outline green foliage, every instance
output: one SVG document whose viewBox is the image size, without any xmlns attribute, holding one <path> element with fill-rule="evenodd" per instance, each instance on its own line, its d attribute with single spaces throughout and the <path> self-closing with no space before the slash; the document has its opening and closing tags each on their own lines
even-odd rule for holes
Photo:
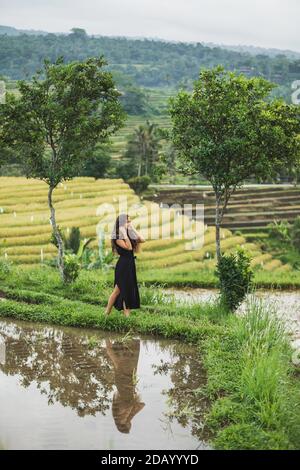
<svg viewBox="0 0 300 470">
<path fill-rule="evenodd" d="M 270 253 L 275 259 L 279 259 L 284 264 L 288 264 L 292 269 L 282 273 L 282 281 L 280 283 L 284 287 L 286 283 L 283 277 L 284 273 L 286 280 L 291 279 L 291 278 L 300 274 L 300 250 L 297 246 L 297 229 L 293 229 L 293 226 L 297 227 L 297 217 L 292 224 L 285 221 L 283 221 L 271 224 L 266 228 L 270 229 L 263 234 L 258 234 L 257 238 L 262 243 L 261 247 L 266 253 Z M 270 272 L 269 275 L 270 281 L 273 276 L 276 277 L 276 272 Z M 292 239 L 292 234 L 294 234 L 294 243 Z M 256 277 L 259 276 L 257 272 Z"/>
<path fill-rule="evenodd" d="M 130 86 L 125 88 L 122 95 L 120 99 L 124 109 L 129 115 L 146 115 L 150 111 L 148 102 L 147 101 L 147 96 L 144 91 L 137 87 L 133 86 Z"/>
<path fill-rule="evenodd" d="M 56 59 L 58 55 L 63 55 L 68 62 L 89 57 L 97 57 L 100 51 L 105 51 L 106 56 L 109 60 L 109 69 L 122 76 L 129 77 L 134 82 L 134 86 L 138 85 L 154 87 L 164 87 L 168 86 L 177 87 L 184 81 L 187 86 L 191 86 L 192 81 L 197 79 L 200 68 L 213 67 L 221 63 L 227 69 L 242 71 L 250 76 L 263 76 L 280 83 L 284 94 L 291 94 L 290 84 L 299 77 L 299 63 L 296 58 L 281 54 L 273 58 L 260 51 L 253 54 L 216 47 L 205 46 L 201 43 L 177 43 L 148 39 L 132 39 L 120 37 L 116 38 L 103 36 L 99 37 L 87 36 L 85 32 L 79 28 L 73 28 L 72 33 L 68 35 L 57 35 L 52 33 L 36 35 L 13 32 L 14 36 L 2 26 L 0 31 L 1 35 L 0 50 L 0 73 L 14 79 L 30 78 L 38 68 L 42 67 L 42 57 L 50 57 Z"/>
<path fill-rule="evenodd" d="M 290 224 L 286 221 L 279 221 L 279 222 L 275 220 L 273 223 L 268 225 L 269 233 L 270 237 L 285 242 L 290 242 L 291 238 L 290 233 Z"/>
<path fill-rule="evenodd" d="M 206 353 L 204 361 L 208 372 L 207 394 L 211 397 L 217 397 L 207 419 L 207 424 L 215 434 L 215 447 L 221 449 L 298 449 L 300 445 L 300 421 L 299 392 L 290 361 L 292 352 L 282 323 L 277 317 L 271 306 L 267 308 L 259 300 L 252 298 L 247 304 L 245 313 L 243 317 L 230 316 L 227 321 L 228 333 L 221 341 L 206 339 L 204 349 Z"/>
<path fill-rule="evenodd" d="M 218 277 L 221 296 L 221 302 L 227 307 L 229 311 L 234 311 L 240 305 L 251 288 L 254 274 L 250 266 L 250 257 L 241 249 L 236 252 L 228 255 L 222 255 L 217 265 L 216 273 Z"/>
<path fill-rule="evenodd" d="M 149 176 L 143 175 L 145 176 L 136 177 L 128 179 L 127 182 L 132 189 L 138 194 L 140 194 L 144 192 L 148 187 L 151 181 L 151 179 Z"/>
<path fill-rule="evenodd" d="M 60 228 L 58 228 L 66 251 L 64 258 L 64 271 L 65 279 L 67 283 L 73 282 L 78 276 L 80 268 L 85 268 L 89 266 L 91 262 L 90 259 L 93 253 L 93 249 L 88 252 L 89 249 L 88 246 L 93 240 L 93 238 L 89 238 L 83 241 L 81 238 L 80 229 L 77 227 L 72 227 L 69 236 L 66 236 L 64 232 L 62 232 Z M 57 240 L 53 231 L 50 242 L 54 244 L 57 248 Z M 57 260 L 46 263 L 52 266 L 57 266 Z M 65 266 L 66 262 L 69 266 Z"/>
<path fill-rule="evenodd" d="M 6 277 L 11 271 L 12 266 L 10 261 L 9 261 L 4 258 L 0 258 L 0 277 L 1 279 L 5 279 Z"/>
<path fill-rule="evenodd" d="M 118 178 L 121 178 L 126 181 L 131 178 L 136 176 L 137 172 L 137 170 L 136 159 L 134 155 L 133 157 L 127 157 L 123 159 L 123 157 L 120 161 L 116 162 L 115 169 L 115 173 Z"/>
<path fill-rule="evenodd" d="M 163 135 L 161 129 L 156 126 L 158 125 L 147 120 L 144 125 L 140 125 L 136 128 L 134 134 L 128 139 L 126 151 L 121 162 L 117 168 L 117 174 L 123 177 L 127 174 L 127 179 L 136 176 L 149 176 L 154 180 L 158 180 L 163 170 L 163 165 L 161 164 L 159 152 Z"/>
<path fill-rule="evenodd" d="M 105 59 L 101 58 L 90 58 L 83 62 L 73 62 L 66 65 L 61 58 L 53 64 L 45 60 L 43 71 L 37 73 L 30 83 L 22 81 L 18 85 L 20 97 L 16 98 L 11 94 L 7 94 L 7 102 L 2 111 L 4 121 L 3 130 L 7 144 L 17 151 L 20 156 L 27 176 L 42 179 L 48 183 L 50 187 L 55 188 L 62 180 L 69 179 L 78 174 L 97 142 L 104 142 L 110 134 L 116 131 L 122 124 L 125 117 L 118 99 L 120 94 L 116 88 L 110 73 L 103 70 L 106 64 Z"/>
<path fill-rule="evenodd" d="M 201 175 L 211 183 L 216 197 L 216 248 L 218 260 L 220 256 L 220 237 L 219 230 L 226 207 L 232 194 L 245 180 L 251 177 L 261 180 L 276 176 L 280 169 L 292 167 L 298 159 L 300 143 L 298 137 L 300 130 L 299 107 L 286 104 L 278 99 L 270 100 L 270 94 L 275 85 L 262 78 L 250 78 L 231 72 L 226 72 L 221 66 L 211 70 L 202 70 L 191 94 L 181 89 L 176 97 L 170 98 L 170 110 L 172 122 L 172 140 L 177 150 L 183 171 L 189 174 Z"/>
<path fill-rule="evenodd" d="M 290 445 L 287 436 L 279 432 L 275 432 L 271 430 L 267 432 L 256 425 L 251 423 L 247 424 L 236 424 L 226 428 L 217 435 L 215 442 L 216 449 L 229 450 L 290 450 Z"/>
<path fill-rule="evenodd" d="M 77 254 L 78 251 L 80 246 L 80 240 L 81 234 L 80 236 L 80 231 L 79 227 L 72 227 L 70 232 L 69 236 L 65 238 L 65 246 L 66 250 L 70 250 L 72 253 Z"/>
<path fill-rule="evenodd" d="M 164 166 L 164 174 L 168 175 L 171 183 L 175 185 L 177 177 L 180 174 L 179 171 L 178 165 L 177 152 L 173 144 L 169 139 L 169 135 L 168 133 L 165 137 L 167 141 L 162 157 L 162 162 Z"/>
<path fill-rule="evenodd" d="M 8 145 L 5 138 L 4 125 L 5 127 L 5 120 L 1 112 L 1 107 L 3 110 L 4 106 L 0 104 L 0 172 L 1 170 L 0 175 L 5 175 L 7 171 L 9 174 L 9 170 L 11 165 L 16 163 L 16 157 L 14 153 Z M 6 171 L 5 171 L 3 167 L 4 167 L 5 165 Z"/>
<path fill-rule="evenodd" d="M 291 233 L 291 240 L 294 247 L 300 252 L 300 216 L 299 216 L 295 219 L 290 231 Z"/>
<path fill-rule="evenodd" d="M 100 230 L 98 237 L 98 251 L 96 254 L 93 250 L 89 257 L 87 262 L 87 259 L 85 265 L 89 270 L 97 269 L 101 269 L 103 272 L 112 267 L 113 260 L 114 256 L 111 249 L 106 249 L 105 244 L 105 240 L 104 233 Z"/>
<path fill-rule="evenodd" d="M 88 38 L 87 34 L 85 30 L 81 28 L 77 28 L 75 27 L 71 29 L 71 33 L 70 36 L 74 39 L 86 39 Z"/>
<path fill-rule="evenodd" d="M 64 270 L 65 280 L 66 284 L 74 282 L 78 277 L 80 269 L 80 262 L 77 255 L 75 254 L 68 253 L 64 255 Z"/>
<path fill-rule="evenodd" d="M 219 192 L 234 188 L 247 178 L 254 175 L 259 179 L 266 179 L 284 166 L 289 166 L 295 161 L 300 146 L 296 136 L 300 129 L 299 112 L 297 106 L 287 105 L 281 101 L 268 99 L 274 85 L 262 78 L 249 78 L 230 72 L 225 72 L 221 66 L 211 70 L 202 70 L 191 94 L 181 90 L 176 97 L 170 99 L 170 109 L 173 125 L 172 138 L 186 169 L 194 173 L 202 174 L 212 184 L 213 188 Z"/>
<path fill-rule="evenodd" d="M 105 144 L 97 144 L 95 148 L 91 153 L 91 155 L 87 159 L 83 169 L 80 173 L 80 176 L 84 176 L 93 177 L 96 179 L 104 178 L 108 175 L 109 171 L 112 167 L 111 145 Z"/>
<path fill-rule="evenodd" d="M 0 176 L 15 176 L 13 177 L 19 176 L 23 176 L 23 170 L 21 165 L 20 164 L 12 163 L 5 163 L 1 166 L 0 167 Z"/>
</svg>

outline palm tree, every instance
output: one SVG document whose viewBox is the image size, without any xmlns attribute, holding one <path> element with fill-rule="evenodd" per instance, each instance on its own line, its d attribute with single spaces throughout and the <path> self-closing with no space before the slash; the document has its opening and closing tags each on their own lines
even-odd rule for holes
<svg viewBox="0 0 300 470">
<path fill-rule="evenodd" d="M 148 175 L 151 170 L 153 165 L 157 159 L 158 155 L 160 137 L 159 137 L 157 132 L 158 128 L 157 124 L 151 123 L 147 120 L 145 125 L 141 125 L 135 130 L 134 135 L 134 140 L 136 141 L 140 156 L 139 160 L 138 169 L 138 176 L 142 176 L 142 174 Z"/>
</svg>

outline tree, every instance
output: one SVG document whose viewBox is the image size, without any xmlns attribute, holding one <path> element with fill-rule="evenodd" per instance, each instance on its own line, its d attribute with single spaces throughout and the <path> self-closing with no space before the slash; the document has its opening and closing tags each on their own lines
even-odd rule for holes
<svg viewBox="0 0 300 470">
<path fill-rule="evenodd" d="M 90 58 L 85 61 L 64 64 L 62 57 L 53 64 L 45 60 L 43 71 L 36 73 L 31 83 L 20 82 L 18 86 L 21 97 L 17 98 L 12 95 L 7 96 L 6 105 L 2 109 L 2 113 L 5 141 L 20 154 L 26 176 L 40 179 L 48 184 L 48 203 L 50 210 L 52 227 L 58 244 L 58 264 L 61 276 L 64 282 L 64 251 L 63 242 L 57 225 L 55 209 L 53 203 L 53 190 L 63 181 L 68 180 L 79 174 L 87 158 L 97 143 L 107 141 L 109 135 L 121 127 L 124 117 L 124 113 L 118 99 L 120 93 L 115 87 L 111 74 L 103 69 L 106 64 L 104 57 Z"/>
<path fill-rule="evenodd" d="M 109 170 L 111 169 L 112 165 L 111 149 L 111 145 L 106 143 L 104 144 L 97 144 L 95 148 L 87 159 L 85 163 L 84 167 L 80 174 L 84 176 L 94 177 L 96 179 L 105 178 Z"/>
<path fill-rule="evenodd" d="M 137 172 L 136 176 L 140 177 L 141 176 L 148 175 L 152 177 L 155 176 L 155 166 L 159 159 L 159 152 L 161 136 L 159 128 L 156 123 L 150 123 L 148 119 L 144 125 L 140 125 L 135 129 L 134 133 L 128 142 L 125 157 L 135 162 L 133 162 Z"/>
<path fill-rule="evenodd" d="M 290 167 L 295 163 L 299 149 L 297 135 L 300 131 L 299 109 L 295 106 L 286 104 L 278 99 L 270 100 L 269 95 L 275 85 L 262 78 L 250 78 L 230 72 L 225 72 L 221 66 L 211 70 L 200 71 L 199 78 L 194 84 L 194 89 L 191 94 L 183 90 L 170 99 L 170 110 L 172 122 L 172 139 L 181 159 L 183 170 L 191 174 L 203 175 L 211 184 L 215 193 L 216 203 L 215 219 L 216 231 L 216 251 L 219 262 L 221 257 L 220 238 L 220 229 L 224 213 L 231 195 L 246 179 L 253 176 L 260 180 L 276 174 L 283 166 Z"/>
<path fill-rule="evenodd" d="M 122 104 L 125 111 L 130 115 L 145 115 L 149 109 L 149 104 L 147 100 L 147 96 L 145 92 L 140 88 L 139 88 L 132 85 L 125 88 L 120 100 Z"/>
<path fill-rule="evenodd" d="M 3 110 L 4 104 L 0 105 L 0 170 L 3 164 L 10 163 L 13 159 L 13 154 L 11 150 L 7 145 L 4 136 L 4 120 L 2 115 L 1 114 L 1 106 Z"/>
<path fill-rule="evenodd" d="M 170 181 L 173 185 L 176 181 L 177 169 L 177 152 L 172 142 L 167 141 L 163 155 L 163 161 L 165 168 L 165 172 L 169 175 Z"/>
<path fill-rule="evenodd" d="M 72 35 L 77 38 L 86 39 L 88 38 L 88 36 L 85 30 L 86 29 L 79 28 L 75 28 L 75 27 L 71 29 L 71 35 Z"/>
<path fill-rule="evenodd" d="M 148 176 L 155 180 L 159 177 L 163 170 L 160 160 L 159 152 L 161 139 L 164 137 L 161 129 L 154 123 L 150 123 L 148 119 L 144 125 L 140 125 L 134 129 L 134 133 L 130 136 L 127 142 L 126 149 L 124 153 L 123 158 L 116 166 L 116 174 L 126 180 L 135 177 Z"/>
<path fill-rule="evenodd" d="M 293 182 L 295 187 L 299 184 L 300 180 L 300 153 L 298 156 L 298 159 L 296 160 L 294 165 L 293 165 L 291 173 Z M 300 136 L 299 137 L 300 139 Z"/>
</svg>

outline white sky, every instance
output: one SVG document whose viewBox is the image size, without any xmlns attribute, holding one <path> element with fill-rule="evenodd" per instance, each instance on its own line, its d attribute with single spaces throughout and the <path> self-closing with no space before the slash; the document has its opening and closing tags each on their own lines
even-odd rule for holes
<svg viewBox="0 0 300 470">
<path fill-rule="evenodd" d="M 105 35 L 157 37 L 172 40 L 186 41 L 211 42 L 235 45 L 242 44 L 293 50 L 300 51 L 300 36 L 299 32 L 300 14 L 300 0 L 0 0 L 0 24 L 23 29 L 38 29 L 53 32 L 67 32 L 73 27 L 82 27 L 90 34 L 98 34 Z"/>
</svg>

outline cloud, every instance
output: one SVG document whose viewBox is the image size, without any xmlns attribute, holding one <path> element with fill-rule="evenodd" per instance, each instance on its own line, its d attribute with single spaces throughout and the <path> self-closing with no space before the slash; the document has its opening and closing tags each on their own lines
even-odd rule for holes
<svg viewBox="0 0 300 470">
<path fill-rule="evenodd" d="M 84 0 L 50 0 L 1 0 L 1 23 L 7 25 L 25 29 L 41 29 L 53 32 L 67 32 L 73 27 L 83 27 L 91 34 L 158 37 L 170 40 L 208 42 L 212 42 L 228 44 L 243 44 L 286 49 L 300 50 L 298 27 L 300 15 L 300 0 Z"/>
</svg>

